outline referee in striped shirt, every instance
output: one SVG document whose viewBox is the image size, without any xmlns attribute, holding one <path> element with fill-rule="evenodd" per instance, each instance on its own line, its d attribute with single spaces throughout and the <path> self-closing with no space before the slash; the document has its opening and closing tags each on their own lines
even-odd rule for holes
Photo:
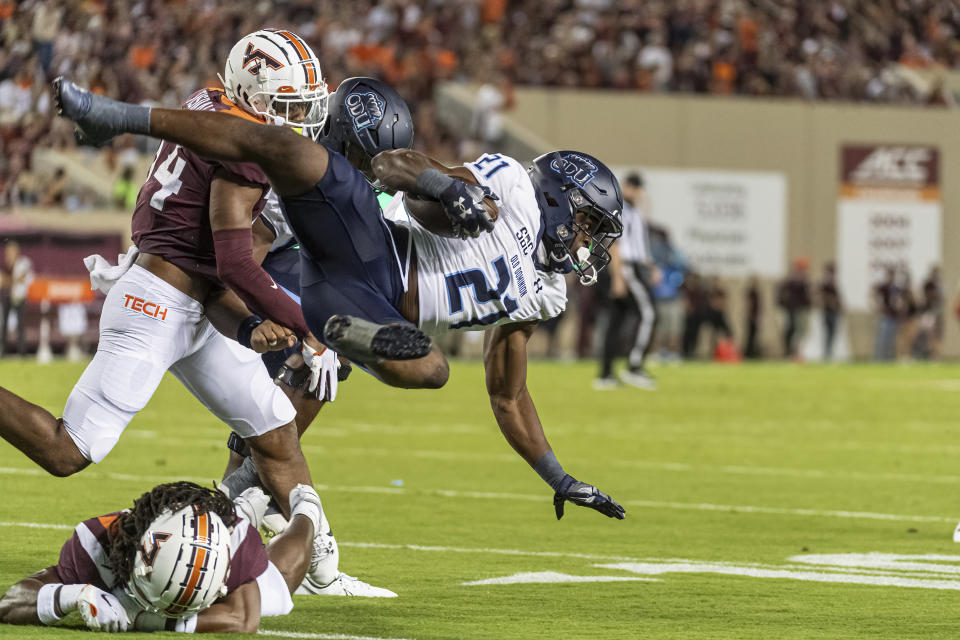
<svg viewBox="0 0 960 640">
<path fill-rule="evenodd" d="M 653 263 L 648 238 L 647 224 L 644 218 L 646 199 L 642 177 L 637 173 L 632 173 L 626 177 L 622 187 L 624 203 L 622 236 L 611 248 L 612 257 L 608 301 L 609 320 L 602 353 L 600 375 L 594 382 L 594 387 L 601 390 L 615 388 L 622 382 L 635 387 L 651 390 L 656 389 L 656 382 L 645 369 L 645 361 L 651 346 L 656 319 L 656 311 L 652 289 L 659 277 L 659 271 Z M 629 345 L 628 368 L 620 374 L 619 381 L 613 375 L 613 362 L 624 350 Z M 624 336 L 625 328 L 634 315 L 640 315 L 635 335 Z"/>
</svg>

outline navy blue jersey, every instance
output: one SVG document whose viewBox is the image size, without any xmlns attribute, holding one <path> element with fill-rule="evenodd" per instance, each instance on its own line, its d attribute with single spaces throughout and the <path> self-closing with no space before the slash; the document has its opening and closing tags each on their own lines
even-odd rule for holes
<svg viewBox="0 0 960 640">
<path fill-rule="evenodd" d="M 276 284 L 289 296 L 299 304 L 301 304 L 300 292 L 300 256 L 299 245 L 294 241 L 281 248 L 268 253 L 262 264 L 263 269 L 271 276 Z M 264 352 L 261 357 L 271 378 L 276 378 L 281 367 L 288 357 L 300 351 L 299 345 L 281 350 Z"/>
<path fill-rule="evenodd" d="M 363 175 L 340 154 L 330 151 L 327 172 L 314 188 L 302 195 L 282 198 L 284 214 L 300 245 L 300 294 L 304 317 L 315 336 L 322 340 L 325 325 L 330 316 L 340 314 L 356 316 L 378 323 L 406 322 L 398 311 L 405 288 L 398 246 L 405 254 L 407 247 L 406 231 L 383 218 L 376 194 Z"/>
</svg>

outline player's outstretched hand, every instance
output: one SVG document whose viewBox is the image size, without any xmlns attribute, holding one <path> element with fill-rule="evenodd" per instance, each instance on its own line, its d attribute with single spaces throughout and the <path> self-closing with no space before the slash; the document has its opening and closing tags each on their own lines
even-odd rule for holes
<svg viewBox="0 0 960 640">
<path fill-rule="evenodd" d="M 296 336 L 292 330 L 277 324 L 269 320 L 265 320 L 255 327 L 252 332 L 250 338 L 250 346 L 256 353 L 264 353 L 268 351 L 279 350 L 294 346 L 298 341 Z"/>
<path fill-rule="evenodd" d="M 453 227 L 455 234 L 461 238 L 469 237 L 474 238 L 479 237 L 481 232 L 488 232 L 493 230 L 495 221 L 485 206 L 483 201 L 485 197 L 495 201 L 500 199 L 487 186 L 470 185 L 460 180 L 454 179 L 451 183 L 441 194 L 439 200 Z"/>
<path fill-rule="evenodd" d="M 583 482 L 578 481 L 567 473 L 554 496 L 554 503 L 557 519 L 561 519 L 564 513 L 564 503 L 569 501 L 579 506 L 592 508 L 609 517 L 619 519 L 624 519 L 625 511 L 623 507 L 609 496 L 593 486 Z"/>
<path fill-rule="evenodd" d="M 87 627 L 94 630 L 110 632 L 123 632 L 127 630 L 129 622 L 126 612 L 119 600 L 115 596 L 88 583 L 80 592 L 78 599 L 78 608 Z"/>
</svg>

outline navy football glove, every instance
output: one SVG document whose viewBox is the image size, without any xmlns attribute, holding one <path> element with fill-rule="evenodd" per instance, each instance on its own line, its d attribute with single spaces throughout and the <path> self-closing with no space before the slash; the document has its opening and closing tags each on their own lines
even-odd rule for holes
<svg viewBox="0 0 960 640">
<path fill-rule="evenodd" d="M 623 520 L 625 516 L 625 511 L 623 507 L 610 497 L 591 485 L 578 481 L 567 473 L 561 482 L 554 496 L 554 504 L 558 521 L 563 517 L 565 501 L 569 501 L 577 505 L 592 508 L 609 517 Z"/>
<path fill-rule="evenodd" d="M 458 238 L 479 237 L 480 233 L 492 231 L 495 221 L 484 206 L 483 201 L 484 197 L 496 200 L 500 200 L 487 186 L 470 185 L 460 180 L 453 179 L 450 185 L 443 190 L 438 199 L 449 219 Z"/>
</svg>

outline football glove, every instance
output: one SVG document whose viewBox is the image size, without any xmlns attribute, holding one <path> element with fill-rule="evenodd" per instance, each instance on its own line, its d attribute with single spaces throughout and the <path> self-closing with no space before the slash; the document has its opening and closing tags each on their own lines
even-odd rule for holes
<svg viewBox="0 0 960 640">
<path fill-rule="evenodd" d="M 493 230 L 495 221 L 485 207 L 483 201 L 485 197 L 494 200 L 500 200 L 488 187 L 471 185 L 459 180 L 454 179 L 448 187 L 440 194 L 439 201 L 450 221 L 456 236 L 462 239 L 467 237 L 476 238 L 484 231 L 488 232 Z"/>
<path fill-rule="evenodd" d="M 78 608 L 87 627 L 94 630 L 110 632 L 123 632 L 127 630 L 129 622 L 126 612 L 120 602 L 115 596 L 88 583 L 80 592 L 78 599 Z"/>
<path fill-rule="evenodd" d="M 611 518 L 624 519 L 625 511 L 623 507 L 609 496 L 605 494 L 592 485 L 578 481 L 567 473 L 561 482 L 554 496 L 554 503 L 556 514 L 558 520 L 563 517 L 565 501 L 569 501 L 577 505 L 591 508 Z"/>
<path fill-rule="evenodd" d="M 301 351 L 304 361 L 310 372 L 310 380 L 307 390 L 315 395 L 320 400 L 334 401 L 336 396 L 338 383 L 338 371 L 340 363 L 335 352 L 324 346 L 319 353 L 303 341 Z"/>
<path fill-rule="evenodd" d="M 258 529 L 261 527 L 265 515 L 271 499 L 270 495 L 266 494 L 260 486 L 255 486 L 247 489 L 234 499 L 234 503 L 236 507 L 253 526 Z"/>
<path fill-rule="evenodd" d="M 322 352 L 317 352 L 304 343 L 300 354 L 294 354 L 281 366 L 274 381 L 277 385 L 282 384 L 295 388 L 302 388 L 321 400 L 333 401 L 335 399 L 339 382 L 346 380 L 352 370 L 349 362 L 341 361 L 335 352 L 324 347 Z"/>
</svg>

